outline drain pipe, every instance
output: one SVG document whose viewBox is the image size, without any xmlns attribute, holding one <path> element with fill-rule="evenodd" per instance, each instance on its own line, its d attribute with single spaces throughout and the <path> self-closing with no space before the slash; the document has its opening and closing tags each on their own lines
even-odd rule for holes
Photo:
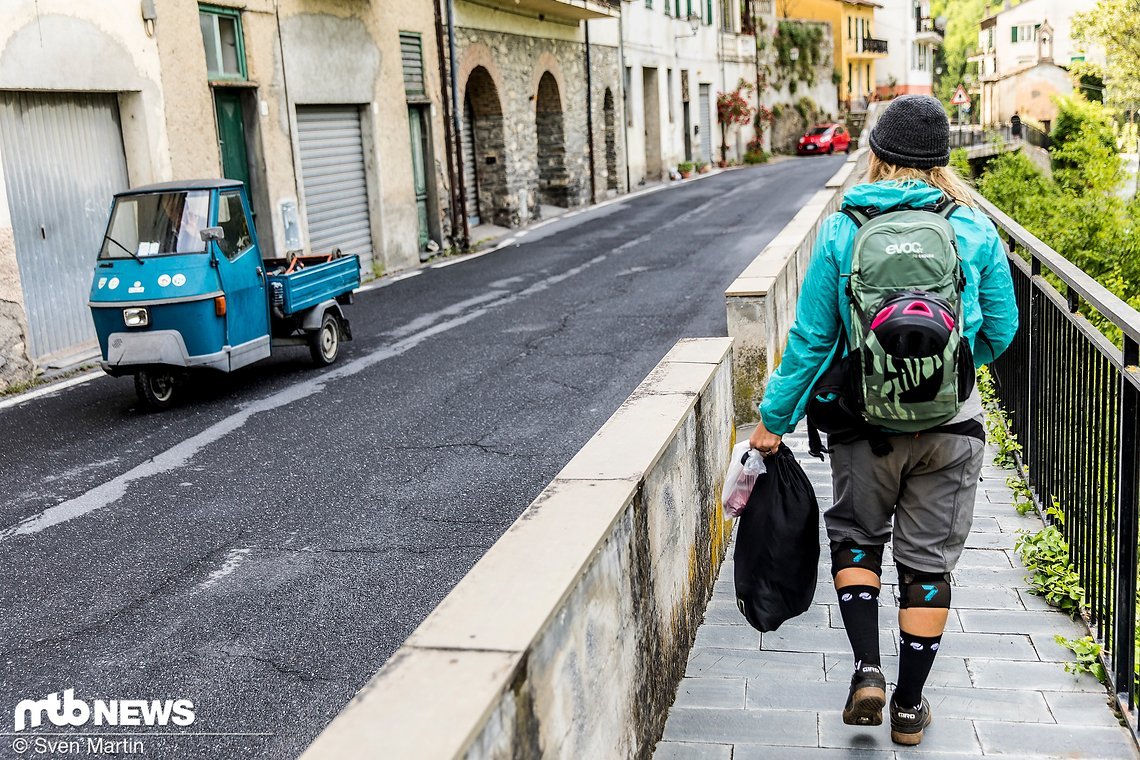
<svg viewBox="0 0 1140 760">
<path fill-rule="evenodd" d="M 462 142 L 463 126 L 462 121 L 463 115 L 459 100 L 457 65 L 457 55 L 455 42 L 454 9 L 454 0 L 447 0 L 447 18 L 449 53 L 452 115 L 452 121 L 454 136 L 454 148 L 457 165 L 457 183 L 462 226 L 461 249 L 468 250 L 470 243 L 470 234 L 467 210 L 467 196 L 463 166 L 463 153 Z"/>
<path fill-rule="evenodd" d="M 592 79 L 589 20 L 583 21 L 585 29 L 585 55 L 586 77 L 587 136 L 588 144 L 588 156 L 590 175 L 590 201 L 592 205 L 597 203 L 596 190 L 596 174 L 592 100 Z"/>
<path fill-rule="evenodd" d="M 437 55 L 439 67 L 441 98 L 445 136 L 447 172 L 452 242 L 460 233 L 461 221 L 464 211 L 459 207 L 458 190 L 456 183 L 454 155 L 450 147 L 455 144 L 455 139 L 451 117 L 451 105 L 450 94 L 447 88 L 447 60 L 444 53 L 442 12 L 440 4 L 441 0 L 433 0 L 436 29 Z"/>
<path fill-rule="evenodd" d="M 624 54 L 624 4 L 620 4 L 618 20 L 619 32 L 618 46 L 619 58 L 619 90 L 621 97 L 622 108 L 621 119 L 622 128 L 621 130 L 626 179 L 626 193 L 631 192 L 631 175 L 628 146 L 628 131 L 629 127 L 628 118 L 629 109 L 627 101 L 628 96 L 625 85 L 625 74 L 626 68 Z"/>
</svg>

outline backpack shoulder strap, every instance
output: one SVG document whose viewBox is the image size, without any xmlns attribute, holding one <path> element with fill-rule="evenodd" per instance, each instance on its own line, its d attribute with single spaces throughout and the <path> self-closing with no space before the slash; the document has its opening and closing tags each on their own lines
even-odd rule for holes
<svg viewBox="0 0 1140 760">
<path fill-rule="evenodd" d="M 953 214 L 960 206 L 957 201 L 947 196 L 939 205 L 936 211 L 940 216 L 949 221 L 949 220 Z"/>
<path fill-rule="evenodd" d="M 874 217 L 873 209 L 851 206 L 844 206 L 838 211 L 852 220 L 855 224 L 857 229 L 860 228 Z"/>
</svg>

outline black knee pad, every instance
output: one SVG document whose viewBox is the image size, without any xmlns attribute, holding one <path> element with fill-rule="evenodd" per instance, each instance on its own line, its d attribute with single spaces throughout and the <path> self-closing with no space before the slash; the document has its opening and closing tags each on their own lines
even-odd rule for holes
<svg viewBox="0 0 1140 760">
<path fill-rule="evenodd" d="M 851 541 L 836 542 L 831 542 L 832 572 L 833 579 L 842 570 L 852 568 L 864 569 L 874 572 L 877 576 L 881 576 L 884 545 L 861 545 Z"/>
<path fill-rule="evenodd" d="M 949 581 L 949 573 L 932 573 L 920 571 L 897 562 L 899 585 L 899 605 L 900 609 L 913 608 L 940 608 L 949 609 L 951 605 L 951 587 Z"/>
</svg>

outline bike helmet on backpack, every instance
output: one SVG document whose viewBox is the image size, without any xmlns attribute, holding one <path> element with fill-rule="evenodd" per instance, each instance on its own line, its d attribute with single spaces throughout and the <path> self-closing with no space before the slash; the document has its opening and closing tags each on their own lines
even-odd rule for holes
<svg viewBox="0 0 1140 760">
<path fill-rule="evenodd" d="M 892 356 L 900 358 L 918 358 L 938 355 L 947 345 L 957 322 L 950 305 L 946 300 L 925 291 L 903 291 L 888 296 L 871 316 L 869 327 L 884 350 Z"/>
</svg>

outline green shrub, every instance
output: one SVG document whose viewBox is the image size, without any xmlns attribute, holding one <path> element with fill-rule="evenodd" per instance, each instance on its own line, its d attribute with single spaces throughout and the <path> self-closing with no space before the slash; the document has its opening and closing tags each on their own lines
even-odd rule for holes
<svg viewBox="0 0 1140 760">
<path fill-rule="evenodd" d="M 744 163 L 751 165 L 766 163 L 769 159 L 769 155 L 764 150 L 756 151 L 750 151 L 745 152 L 743 159 Z"/>
<path fill-rule="evenodd" d="M 1070 561 L 1069 546 L 1060 530 L 1055 525 L 1050 525 L 1033 535 L 1026 531 L 1019 532 L 1015 548 L 1030 574 L 1028 579 L 1033 593 L 1043 597 L 1047 603 L 1076 618 L 1084 602 L 1085 594 L 1077 574 Z"/>
</svg>

